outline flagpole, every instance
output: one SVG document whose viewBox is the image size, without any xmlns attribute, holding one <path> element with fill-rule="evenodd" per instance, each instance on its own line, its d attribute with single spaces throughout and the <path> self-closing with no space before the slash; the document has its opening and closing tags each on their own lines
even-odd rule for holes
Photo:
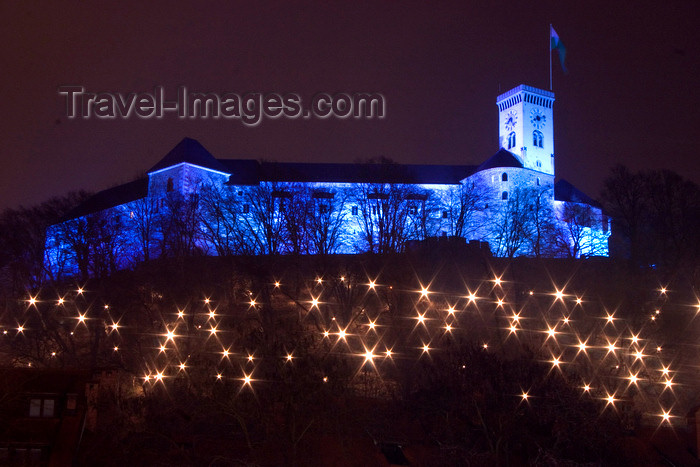
<svg viewBox="0 0 700 467">
<path fill-rule="evenodd" d="M 552 57 L 551 51 L 552 33 L 551 35 L 552 26 L 550 22 L 549 39 L 548 43 L 549 63 L 549 83 L 550 91 L 552 91 L 552 60 L 551 55 Z"/>
</svg>

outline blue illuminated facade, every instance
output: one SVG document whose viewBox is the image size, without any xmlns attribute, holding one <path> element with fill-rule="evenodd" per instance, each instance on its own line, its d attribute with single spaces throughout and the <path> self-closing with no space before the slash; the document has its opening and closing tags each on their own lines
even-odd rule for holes
<svg viewBox="0 0 700 467">
<path fill-rule="evenodd" d="M 608 255 L 609 221 L 598 204 L 563 179 L 555 183 L 555 160 L 553 130 L 554 93 L 523 85 L 498 96 L 500 149 L 479 166 L 400 165 L 378 160 L 360 164 L 275 163 L 252 160 L 215 158 L 197 141 L 185 138 L 147 173 L 147 177 L 97 193 L 60 222 L 48 228 L 45 255 L 46 269 L 52 277 L 101 275 L 158 257 L 182 255 L 340 254 L 397 252 L 431 237 L 456 237 L 488 243 L 493 254 L 500 256 L 588 257 Z"/>
</svg>

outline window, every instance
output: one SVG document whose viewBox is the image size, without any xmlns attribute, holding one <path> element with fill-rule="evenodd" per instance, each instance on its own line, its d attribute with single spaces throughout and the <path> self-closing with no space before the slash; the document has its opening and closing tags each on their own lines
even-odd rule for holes
<svg viewBox="0 0 700 467">
<path fill-rule="evenodd" d="M 442 217 L 443 219 L 447 219 L 448 217 L 448 211 L 444 210 L 442 212 Z"/>
<path fill-rule="evenodd" d="M 508 177 L 507 173 L 503 173 L 501 177 L 501 181 L 503 182 L 507 182 L 508 181 Z"/>
<path fill-rule="evenodd" d="M 42 417 L 49 418 L 54 416 L 54 409 L 55 403 L 54 399 L 30 399 L 29 417 Z"/>
<path fill-rule="evenodd" d="M 533 133 L 533 145 L 536 147 L 543 148 L 543 135 L 540 131 L 536 130 Z"/>
<path fill-rule="evenodd" d="M 409 214 L 412 215 L 416 215 L 417 213 L 417 207 L 414 205 L 410 205 L 408 209 Z"/>
<path fill-rule="evenodd" d="M 508 193 L 509 192 L 505 191 L 503 192 L 502 193 L 502 200 L 507 200 L 508 198 Z"/>
<path fill-rule="evenodd" d="M 543 167 L 542 166 L 541 161 L 537 160 L 536 162 L 536 166 L 539 168 Z"/>
<path fill-rule="evenodd" d="M 174 189 L 174 185 L 173 180 L 172 178 L 168 178 L 167 182 L 167 186 L 166 191 L 169 192 L 173 191 Z"/>
<path fill-rule="evenodd" d="M 243 207 L 243 213 L 246 214 L 250 212 L 250 205 L 248 204 L 244 204 Z"/>
<path fill-rule="evenodd" d="M 325 204 L 320 204 L 319 206 L 319 210 L 320 214 L 325 214 L 329 212 L 329 206 Z"/>
<path fill-rule="evenodd" d="M 508 137 L 508 149 L 511 149 L 515 147 L 516 145 L 516 136 L 515 132 L 511 132 Z"/>
<path fill-rule="evenodd" d="M 352 209 L 352 215 L 358 215 L 358 208 L 357 206 L 353 206 Z"/>
<path fill-rule="evenodd" d="M 536 179 L 536 185 L 539 186 L 540 186 L 540 179 L 538 176 Z"/>
</svg>

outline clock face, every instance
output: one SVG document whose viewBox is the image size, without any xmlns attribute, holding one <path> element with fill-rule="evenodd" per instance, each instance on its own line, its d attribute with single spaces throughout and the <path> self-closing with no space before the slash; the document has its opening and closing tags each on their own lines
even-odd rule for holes
<svg viewBox="0 0 700 467">
<path fill-rule="evenodd" d="M 546 122 L 546 117 L 543 112 L 539 109 L 535 108 L 536 109 L 532 109 L 530 117 L 531 122 L 536 129 L 541 129 L 545 126 Z"/>
<path fill-rule="evenodd" d="M 516 125 L 517 123 L 517 113 L 515 110 L 511 110 L 506 116 L 505 125 L 506 130 L 508 131 L 512 131 Z"/>
</svg>

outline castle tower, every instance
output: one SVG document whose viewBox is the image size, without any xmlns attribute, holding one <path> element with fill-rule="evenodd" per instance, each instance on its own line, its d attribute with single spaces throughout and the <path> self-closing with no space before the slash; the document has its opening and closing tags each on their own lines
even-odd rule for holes
<svg viewBox="0 0 700 467">
<path fill-rule="evenodd" d="M 554 93 L 525 85 L 520 85 L 497 97 L 497 104 L 499 111 L 499 136 L 500 146 L 516 155 L 526 168 L 549 174 L 554 175 L 553 105 L 554 101 Z"/>
</svg>

